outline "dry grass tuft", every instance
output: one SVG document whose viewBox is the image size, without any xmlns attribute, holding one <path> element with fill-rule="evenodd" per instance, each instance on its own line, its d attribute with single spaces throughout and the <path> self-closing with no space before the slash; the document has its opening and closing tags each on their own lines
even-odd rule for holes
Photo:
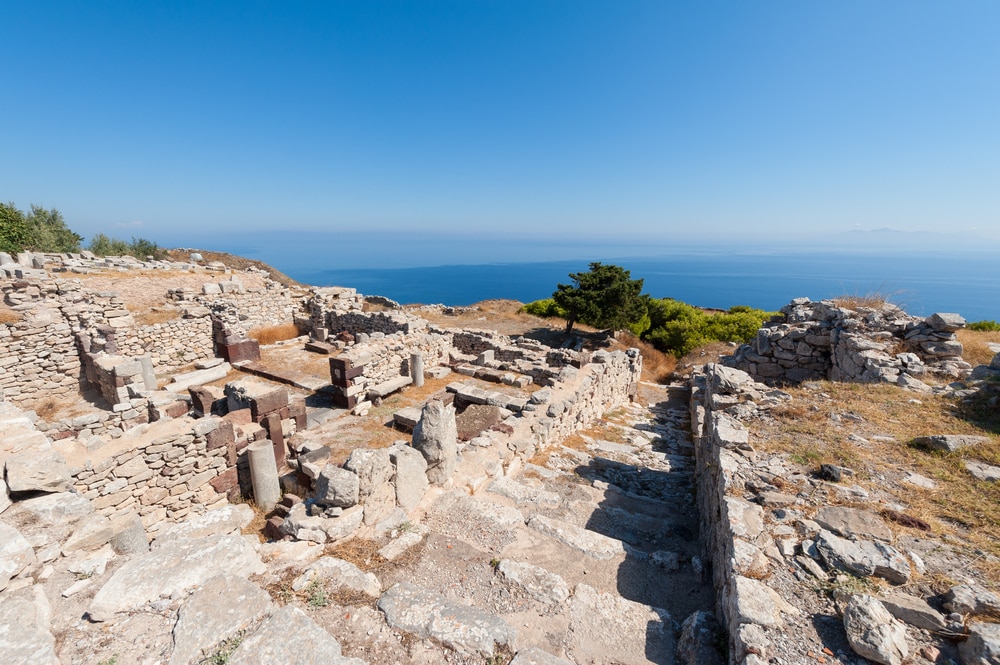
<svg viewBox="0 0 1000 665">
<path fill-rule="evenodd" d="M 290 322 L 269 327 L 253 329 L 248 332 L 248 336 L 252 339 L 256 340 L 261 346 L 273 344 L 280 341 L 285 341 L 299 337 L 301 333 L 297 326 Z"/>
<path fill-rule="evenodd" d="M 964 403 L 936 395 L 917 395 L 892 385 L 821 382 L 819 390 L 788 388 L 795 401 L 772 411 L 773 419 L 754 424 L 754 445 L 761 450 L 786 452 L 791 460 L 813 471 L 825 462 L 850 468 L 855 475 L 846 482 L 856 482 L 876 493 L 888 493 L 892 500 L 906 506 L 904 513 L 910 519 L 895 520 L 893 529 L 919 535 L 925 523 L 936 536 L 946 534 L 963 540 L 972 548 L 992 554 L 976 563 L 981 573 L 996 583 L 1000 578 L 1000 531 L 1000 483 L 979 482 L 964 468 L 965 459 L 974 459 L 1000 466 L 1000 413 L 986 405 L 977 406 L 975 399 Z M 953 453 L 926 450 L 910 444 L 915 437 L 935 434 L 971 434 L 988 436 L 988 443 Z M 901 481 L 908 471 L 933 479 L 938 485 L 934 490 L 923 490 Z M 891 440 L 878 440 L 874 437 L 891 437 Z"/>
<path fill-rule="evenodd" d="M 377 551 L 382 547 L 377 541 L 361 538 L 352 538 L 348 540 L 326 548 L 326 554 L 352 563 L 365 572 L 370 572 L 385 564 L 386 560 Z"/>
<path fill-rule="evenodd" d="M 162 308 L 154 308 L 150 309 L 141 309 L 138 311 L 133 311 L 133 316 L 138 326 L 145 326 L 169 322 L 178 319 L 182 313 L 179 310 L 171 308 L 170 309 Z"/>
<path fill-rule="evenodd" d="M 36 402 L 33 409 L 38 416 L 43 420 L 51 422 L 58 419 L 58 415 L 62 410 L 64 405 L 61 401 L 53 397 L 48 397 Z"/>
<path fill-rule="evenodd" d="M 957 332 L 958 341 L 963 344 L 963 358 L 973 366 L 989 364 L 996 353 L 989 349 L 987 343 L 1000 343 L 1000 331 L 978 331 L 963 329 Z"/>
<path fill-rule="evenodd" d="M 878 289 L 864 294 L 845 294 L 831 299 L 838 307 L 842 307 L 854 310 L 865 309 L 878 309 L 891 302 L 893 297 L 897 294 L 887 292 L 882 289 Z"/>
<path fill-rule="evenodd" d="M 669 382 L 678 365 L 678 361 L 673 355 L 667 354 L 657 349 L 651 344 L 642 340 L 628 332 L 620 332 L 617 340 L 627 347 L 635 347 L 639 349 L 643 359 L 643 366 L 641 379 L 648 382 L 665 384 Z"/>
<path fill-rule="evenodd" d="M 19 322 L 22 318 L 21 313 L 17 312 L 2 304 L 0 304 L 0 324 L 14 324 Z"/>
<path fill-rule="evenodd" d="M 265 526 L 268 515 L 261 507 L 251 501 L 245 502 L 254 512 L 254 518 L 242 529 L 241 533 L 245 535 L 254 535 L 262 542 L 266 541 L 263 535 L 263 531 Z"/>
</svg>

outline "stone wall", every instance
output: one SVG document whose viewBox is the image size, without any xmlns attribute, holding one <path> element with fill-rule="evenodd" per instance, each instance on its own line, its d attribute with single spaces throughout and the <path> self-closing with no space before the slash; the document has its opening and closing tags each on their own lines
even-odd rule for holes
<svg viewBox="0 0 1000 665">
<path fill-rule="evenodd" d="M 691 419 L 695 443 L 697 492 L 704 549 L 711 561 L 719 617 L 729 637 L 729 663 L 764 663 L 754 657 L 768 641 L 767 633 L 772 627 L 764 618 L 770 613 L 753 610 L 753 605 L 762 601 L 774 604 L 758 579 L 767 576 L 769 561 L 765 551 L 777 560 L 774 542 L 764 528 L 764 512 L 762 507 L 743 498 L 741 492 L 748 456 L 752 454 L 748 431 L 735 414 L 783 402 L 782 392 L 776 390 L 768 394 L 766 386 L 756 383 L 744 372 L 712 364 L 692 376 Z"/>
<path fill-rule="evenodd" d="M 101 455 L 100 450 L 74 476 L 74 487 L 104 515 L 112 519 L 138 512 L 145 528 L 152 534 L 174 521 L 180 520 L 193 511 L 200 512 L 227 504 L 226 494 L 215 490 L 213 482 L 229 468 L 235 466 L 236 460 L 228 461 L 226 447 L 211 448 L 203 430 L 196 426 L 193 430 L 167 435 L 148 441 L 143 440 L 133 447 L 112 455 Z"/>
<path fill-rule="evenodd" d="M 166 370 L 175 369 L 199 360 L 213 357 L 212 332 L 212 321 L 208 310 L 204 309 L 169 321 L 126 329 L 119 337 L 119 352 L 127 356 L 134 357 L 149 355 L 156 368 Z"/>
<path fill-rule="evenodd" d="M 919 379 L 929 373 L 952 377 L 966 376 L 972 367 L 962 360 L 962 346 L 953 334 L 966 324 L 963 318 L 955 314 L 936 314 L 921 320 L 888 303 L 851 309 L 830 301 L 812 302 L 806 298 L 799 298 L 782 308 L 780 315 L 760 329 L 752 343 L 743 345 L 725 362 L 762 381 L 780 384 L 824 379 L 852 382 L 888 382 L 919 390 L 931 390 Z"/>
</svg>

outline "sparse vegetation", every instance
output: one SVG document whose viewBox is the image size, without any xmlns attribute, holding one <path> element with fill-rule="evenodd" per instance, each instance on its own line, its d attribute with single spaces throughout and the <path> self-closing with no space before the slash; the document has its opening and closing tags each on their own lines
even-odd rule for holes
<svg viewBox="0 0 1000 665">
<path fill-rule="evenodd" d="M 298 327 L 292 322 L 281 324 L 264 328 L 251 329 L 247 335 L 252 339 L 256 340 L 260 345 L 269 345 L 280 341 L 284 341 L 294 339 L 302 334 Z"/>
<path fill-rule="evenodd" d="M 1000 344 L 1000 331 L 963 329 L 956 333 L 958 340 L 963 346 L 963 359 L 973 365 L 989 364 L 996 353 L 990 348 L 989 344 Z"/>
<path fill-rule="evenodd" d="M 965 458 L 1000 466 L 1000 413 L 972 398 L 962 401 L 937 395 L 920 395 L 917 400 L 913 393 L 892 385 L 821 382 L 818 388 L 787 388 L 794 400 L 788 405 L 772 411 L 773 419 L 761 421 L 755 426 L 755 448 L 771 452 L 786 452 L 792 461 L 814 471 L 823 463 L 837 464 L 853 471 L 850 482 L 893 494 L 895 499 L 907 507 L 905 513 L 929 524 L 934 535 L 949 534 L 990 555 L 977 564 L 990 580 L 1000 582 L 1000 515 L 1000 485 L 977 480 L 964 468 Z M 956 453 L 932 452 L 909 445 L 915 437 L 940 433 L 988 435 L 988 442 Z M 939 483 L 936 490 L 925 490 L 901 483 L 906 472 L 915 472 Z M 896 524 L 895 529 L 909 528 Z"/>
<path fill-rule="evenodd" d="M 0 251 L 15 253 L 26 250 L 45 252 L 79 252 L 82 237 L 68 228 L 60 212 L 54 208 L 47 210 L 40 206 L 32 204 L 30 210 L 27 214 L 18 209 L 13 203 L 0 204 Z"/>
<path fill-rule="evenodd" d="M 967 328 L 970 330 L 984 332 L 1000 332 L 1000 323 L 993 320 L 983 320 L 981 321 L 972 322 L 967 324 Z"/>
<path fill-rule="evenodd" d="M 317 578 L 312 581 L 306 589 L 306 601 L 310 608 L 318 608 L 325 607 L 330 604 L 330 600 L 329 595 L 325 588 L 323 580 Z"/>
<path fill-rule="evenodd" d="M 228 639 L 222 643 L 217 651 L 207 658 L 200 662 L 206 665 L 227 665 L 230 658 L 243 641 L 243 636 L 239 635 Z"/>
<path fill-rule="evenodd" d="M 120 256 L 127 255 L 132 256 L 140 260 L 145 260 L 148 256 L 158 260 L 167 258 L 167 251 L 148 239 L 132 237 L 128 242 L 99 233 L 91 239 L 87 248 L 97 256 Z"/>
</svg>

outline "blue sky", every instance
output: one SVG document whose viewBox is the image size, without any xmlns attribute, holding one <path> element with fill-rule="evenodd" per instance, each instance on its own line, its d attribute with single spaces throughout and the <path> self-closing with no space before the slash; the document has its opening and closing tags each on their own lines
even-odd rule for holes
<svg viewBox="0 0 1000 665">
<path fill-rule="evenodd" d="M 99 231 L 197 247 L 202 234 L 283 230 L 426 233 L 505 234 L 539 239 L 627 237 L 641 246 L 688 238 L 760 241 L 886 227 L 910 231 L 944 230 L 978 247 L 982 238 L 1000 241 L 1000 4 L 993 2 L 649 2 L 568 0 L 417 2 L 42 2 L 0 4 L 0 69 L 7 99 L 1 106 L 0 199 L 59 208 L 71 226 L 86 236 Z"/>
</svg>

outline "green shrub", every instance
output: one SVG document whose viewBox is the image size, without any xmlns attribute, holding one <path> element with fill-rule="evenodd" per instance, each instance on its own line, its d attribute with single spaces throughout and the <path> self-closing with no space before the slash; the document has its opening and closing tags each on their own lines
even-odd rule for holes
<svg viewBox="0 0 1000 665">
<path fill-rule="evenodd" d="M 725 313 L 710 313 L 677 300 L 667 298 L 663 299 L 650 299 L 649 306 L 650 327 L 642 337 L 660 350 L 680 357 L 700 346 L 713 342 L 747 342 L 755 336 L 757 331 L 773 313 L 740 305 L 731 308 Z"/>
<path fill-rule="evenodd" d="M 41 252 L 69 253 L 79 251 L 82 237 L 68 228 L 60 212 L 54 208 L 47 210 L 40 206 L 32 205 L 29 213 L 25 214 L 12 203 L 0 204 L 0 250 L 11 254 L 26 250 Z"/>
<path fill-rule="evenodd" d="M 519 310 L 532 315 L 543 317 L 556 317 L 565 318 L 566 312 L 556 304 L 555 299 L 549 298 L 547 299 L 537 300 L 526 304 Z"/>
<path fill-rule="evenodd" d="M 1000 323 L 993 320 L 983 320 L 981 321 L 972 322 L 967 325 L 967 329 L 983 332 L 987 332 L 1000 331 Z"/>
<path fill-rule="evenodd" d="M 109 237 L 100 232 L 91 239 L 88 249 L 96 255 L 101 256 L 118 256 L 129 255 L 141 260 L 145 260 L 147 256 L 151 256 L 155 259 L 160 259 L 166 257 L 166 251 L 153 242 L 142 238 L 132 237 L 131 242 Z"/>
</svg>

